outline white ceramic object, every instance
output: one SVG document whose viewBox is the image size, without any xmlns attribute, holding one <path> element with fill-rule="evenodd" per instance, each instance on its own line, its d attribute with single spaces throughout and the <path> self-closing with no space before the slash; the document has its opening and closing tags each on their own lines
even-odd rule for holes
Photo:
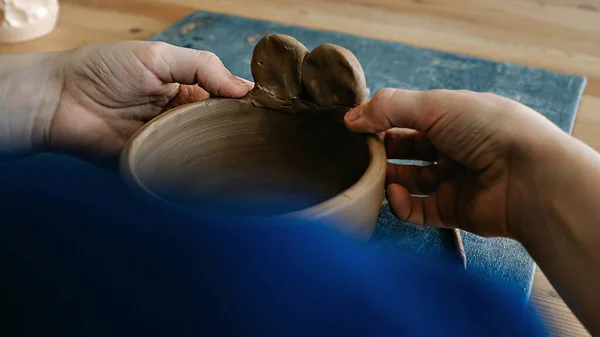
<svg viewBox="0 0 600 337">
<path fill-rule="evenodd" d="M 26 41 L 42 37 L 53 31 L 57 23 L 59 5 L 57 0 L 0 0 L 0 43 L 9 43 Z"/>
</svg>

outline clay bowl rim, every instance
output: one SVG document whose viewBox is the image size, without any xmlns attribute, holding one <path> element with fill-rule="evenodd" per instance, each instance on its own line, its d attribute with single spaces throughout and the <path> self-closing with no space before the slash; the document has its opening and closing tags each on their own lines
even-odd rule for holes
<svg viewBox="0 0 600 337">
<path fill-rule="evenodd" d="M 347 201 L 359 198 L 363 195 L 362 191 L 367 190 L 376 184 L 382 175 L 385 177 L 387 165 L 387 155 L 383 144 L 377 135 L 367 134 L 366 138 L 369 151 L 369 163 L 360 178 L 348 188 L 339 192 L 333 197 L 309 207 L 286 213 L 273 215 L 274 217 L 289 216 L 307 216 L 319 218 L 328 216 L 340 210 Z M 122 177 L 134 192 L 142 192 L 145 196 L 150 197 L 163 203 L 186 211 L 187 208 L 165 199 L 156 194 L 146 186 L 135 173 L 135 157 L 138 145 L 144 142 L 140 138 L 157 128 L 160 122 L 188 110 L 205 107 L 210 104 L 214 104 L 226 100 L 237 100 L 243 103 L 241 99 L 227 98 L 209 98 L 204 100 L 179 106 L 163 112 L 146 123 L 132 135 L 125 145 L 120 156 L 119 170 Z M 280 113 L 274 111 L 271 113 Z M 384 192 L 382 189 L 382 197 Z"/>
</svg>

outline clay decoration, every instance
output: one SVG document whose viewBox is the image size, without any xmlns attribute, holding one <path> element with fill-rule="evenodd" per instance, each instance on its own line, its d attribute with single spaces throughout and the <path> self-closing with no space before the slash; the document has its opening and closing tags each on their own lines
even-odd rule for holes
<svg viewBox="0 0 600 337">
<path fill-rule="evenodd" d="M 42 37 L 53 31 L 57 22 L 59 6 L 57 0 L 0 0 L 0 43 L 10 43 L 21 42 Z"/>
<path fill-rule="evenodd" d="M 304 45 L 292 37 L 280 34 L 275 34 L 261 38 L 254 49 L 251 64 L 251 71 L 256 85 L 247 96 L 255 106 L 285 112 L 295 113 L 324 115 L 338 122 L 342 121 L 346 112 L 353 107 L 360 105 L 365 98 L 367 92 L 365 75 L 363 69 L 355 55 L 347 49 L 337 45 L 328 43 L 320 45 L 310 52 Z"/>
</svg>

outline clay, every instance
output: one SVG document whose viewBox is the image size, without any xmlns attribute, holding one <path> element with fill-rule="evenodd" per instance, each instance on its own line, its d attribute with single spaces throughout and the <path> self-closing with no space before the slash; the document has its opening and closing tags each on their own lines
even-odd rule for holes
<svg viewBox="0 0 600 337">
<path fill-rule="evenodd" d="M 352 107 L 360 105 L 366 97 L 366 81 L 363 69 L 356 57 L 348 50 L 340 46 L 327 43 L 319 46 L 312 51 L 304 60 L 302 70 L 302 80 L 311 101 L 317 105 L 322 107 L 337 106 L 343 106 Z"/>
<path fill-rule="evenodd" d="M 248 96 L 249 100 L 253 103 L 254 106 L 289 113 L 315 116 L 316 117 L 336 123 L 343 123 L 344 115 L 348 112 L 349 107 L 340 106 L 334 107 L 320 107 L 309 101 L 301 99 L 283 100 L 269 94 L 265 91 L 255 88 Z"/>
<path fill-rule="evenodd" d="M 252 74 L 255 82 L 255 87 L 248 95 L 248 99 L 256 106 L 280 111 L 304 114 L 320 115 L 337 122 L 342 122 L 344 114 L 351 108 L 357 106 L 366 98 L 366 82 L 364 72 L 358 60 L 350 51 L 342 47 L 328 43 L 319 46 L 309 53 L 305 46 L 293 38 L 278 34 L 262 38 L 255 46 L 251 63 Z"/>
<path fill-rule="evenodd" d="M 286 35 L 276 34 L 261 39 L 254 48 L 251 64 L 251 72 L 256 84 L 265 92 L 272 96 L 284 101 L 288 101 L 299 98 L 303 90 L 302 85 L 302 80 L 300 75 L 304 58 L 310 52 L 305 46 L 292 37 Z"/>
</svg>

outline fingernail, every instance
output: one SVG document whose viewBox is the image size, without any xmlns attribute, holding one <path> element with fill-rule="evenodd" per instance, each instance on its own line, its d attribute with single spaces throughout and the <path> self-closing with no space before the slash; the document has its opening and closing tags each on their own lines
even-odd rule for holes
<svg viewBox="0 0 600 337">
<path fill-rule="evenodd" d="M 361 107 L 357 107 L 352 109 L 346 114 L 345 119 L 347 120 L 345 121 L 352 122 L 360 118 L 361 116 L 362 111 Z"/>
</svg>

